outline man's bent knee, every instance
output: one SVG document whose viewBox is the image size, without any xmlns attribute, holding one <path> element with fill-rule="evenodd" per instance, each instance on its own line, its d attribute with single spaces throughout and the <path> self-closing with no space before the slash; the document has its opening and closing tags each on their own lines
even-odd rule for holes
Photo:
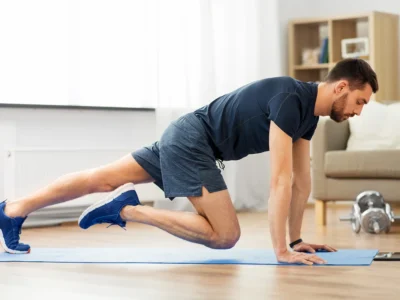
<svg viewBox="0 0 400 300">
<path fill-rule="evenodd" d="M 240 238 L 240 229 L 235 229 L 228 233 L 222 234 L 220 234 L 214 233 L 211 238 L 209 243 L 207 246 L 214 249 L 229 249 L 234 247 L 239 240 Z"/>
</svg>

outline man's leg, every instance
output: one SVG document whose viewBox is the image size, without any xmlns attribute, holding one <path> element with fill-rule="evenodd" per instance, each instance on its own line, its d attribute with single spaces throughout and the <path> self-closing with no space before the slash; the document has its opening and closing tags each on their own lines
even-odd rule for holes
<svg viewBox="0 0 400 300">
<path fill-rule="evenodd" d="M 100 167 L 67 174 L 58 178 L 54 182 L 30 195 L 12 202 L 8 202 L 5 208 L 5 214 L 10 217 L 24 217 L 36 210 L 51 205 L 71 200 L 91 193 L 108 192 L 113 190 L 126 183 L 131 182 L 135 184 L 144 183 L 154 181 L 151 177 L 133 158 L 130 153 L 114 162 Z"/>
<path fill-rule="evenodd" d="M 142 223 L 157 227 L 175 236 L 194 243 L 202 244 L 208 247 L 218 249 L 223 249 L 232 248 L 240 238 L 240 227 L 228 190 L 210 193 L 203 187 L 203 195 L 199 197 L 189 197 L 189 199 L 197 210 L 198 214 L 187 212 L 173 211 L 156 209 L 148 206 L 127 206 L 122 209 L 121 216 L 123 220 Z"/>
<path fill-rule="evenodd" d="M 20 238 L 19 236 L 23 222 L 30 213 L 38 209 L 51 205 L 71 200 L 91 193 L 117 191 L 119 187 L 129 183 L 138 183 L 151 182 L 155 180 L 135 161 L 131 154 L 129 154 L 112 163 L 96 168 L 69 174 L 62 176 L 49 185 L 26 197 L 12 202 L 0 202 L 0 243 L 7 252 L 12 253 L 30 253 L 30 246 L 19 242 Z"/>
</svg>

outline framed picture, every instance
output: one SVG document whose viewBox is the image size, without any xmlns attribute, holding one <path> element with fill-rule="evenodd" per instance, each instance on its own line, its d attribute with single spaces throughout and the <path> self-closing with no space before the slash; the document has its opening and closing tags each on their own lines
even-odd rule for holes
<svg viewBox="0 0 400 300">
<path fill-rule="evenodd" d="M 369 39 L 365 37 L 361 37 L 359 38 L 345 39 L 341 40 L 341 46 L 342 58 L 348 58 L 361 57 L 368 56 L 369 54 Z"/>
</svg>

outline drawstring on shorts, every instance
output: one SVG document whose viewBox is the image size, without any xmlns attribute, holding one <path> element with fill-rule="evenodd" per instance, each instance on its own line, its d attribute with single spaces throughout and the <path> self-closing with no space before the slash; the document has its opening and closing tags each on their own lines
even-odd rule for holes
<svg viewBox="0 0 400 300">
<path fill-rule="evenodd" d="M 219 168 L 223 170 L 225 169 L 225 165 L 223 163 L 221 159 L 217 159 L 218 165 Z"/>
</svg>

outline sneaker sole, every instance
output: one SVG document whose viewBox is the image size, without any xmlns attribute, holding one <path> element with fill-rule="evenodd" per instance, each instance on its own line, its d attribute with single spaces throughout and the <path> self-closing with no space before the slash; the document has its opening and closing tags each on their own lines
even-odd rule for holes
<svg viewBox="0 0 400 300">
<path fill-rule="evenodd" d="M 88 214 L 99 207 L 100 207 L 110 202 L 115 198 L 128 191 L 135 190 L 134 184 L 132 183 L 128 183 L 119 187 L 106 198 L 95 203 L 90 206 L 83 212 L 79 218 L 78 223 L 79 224 L 80 224 L 83 218 Z"/>
<path fill-rule="evenodd" d="M 26 251 L 21 251 L 9 249 L 6 244 L 4 238 L 1 228 L 0 230 L 0 242 L 5 251 L 11 254 L 25 254 L 30 253 L 30 249 Z"/>
</svg>

